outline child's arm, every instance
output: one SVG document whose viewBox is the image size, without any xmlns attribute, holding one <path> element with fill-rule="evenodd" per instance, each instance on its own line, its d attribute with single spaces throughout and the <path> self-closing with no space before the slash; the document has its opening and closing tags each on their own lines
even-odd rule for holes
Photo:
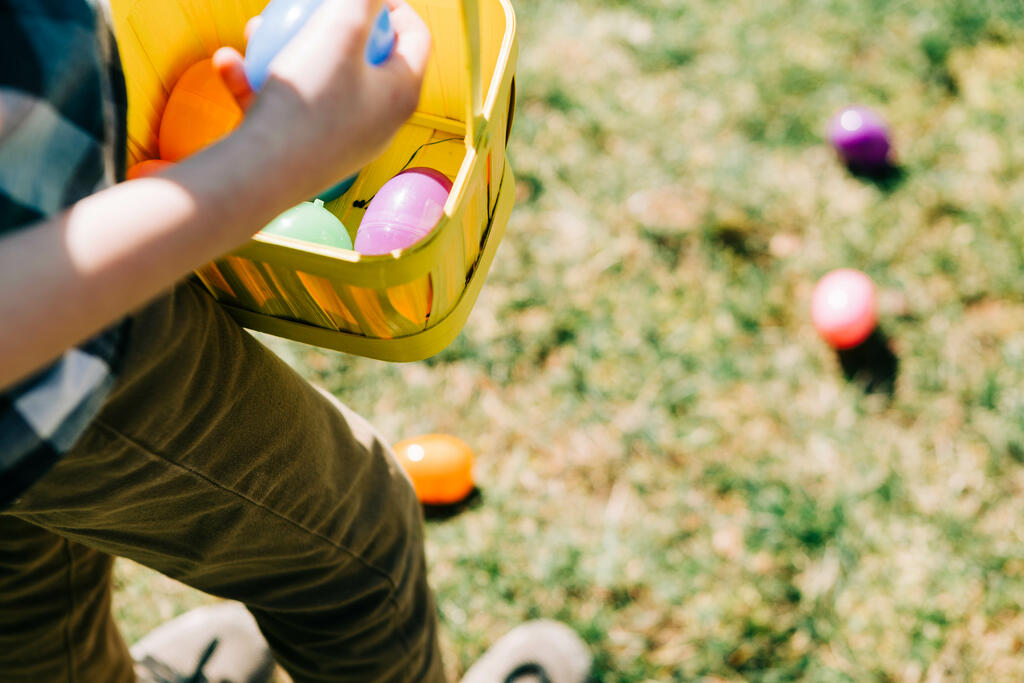
<svg viewBox="0 0 1024 683">
<path fill-rule="evenodd" d="M 82 200 L 60 216 L 0 239 L 0 389 L 12 384 L 169 287 L 190 270 L 238 246 L 277 214 L 372 160 L 416 106 L 431 42 L 425 25 L 406 4 L 391 1 L 398 40 L 393 56 L 381 67 L 369 67 L 362 56 L 369 25 L 380 9 L 381 0 L 349 0 L 326 3 L 273 63 L 273 76 L 250 108 L 243 126 L 223 141 L 158 176 L 121 184 Z"/>
</svg>

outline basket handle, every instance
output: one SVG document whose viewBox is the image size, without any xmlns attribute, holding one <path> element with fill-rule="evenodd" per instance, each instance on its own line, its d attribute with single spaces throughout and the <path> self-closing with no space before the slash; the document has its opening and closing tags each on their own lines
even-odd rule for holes
<svg viewBox="0 0 1024 683">
<path fill-rule="evenodd" d="M 487 129 L 483 114 L 483 89 L 481 72 L 480 23 L 479 0 L 460 0 L 461 15 L 465 39 L 466 56 L 465 63 L 468 67 L 469 87 L 469 96 L 467 100 L 467 136 L 474 149 L 479 149 L 485 141 L 483 139 Z"/>
</svg>

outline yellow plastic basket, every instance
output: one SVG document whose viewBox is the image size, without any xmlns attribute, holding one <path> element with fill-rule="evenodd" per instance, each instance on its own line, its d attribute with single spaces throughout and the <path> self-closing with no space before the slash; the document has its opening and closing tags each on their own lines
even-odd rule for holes
<svg viewBox="0 0 1024 683">
<path fill-rule="evenodd" d="M 453 340 L 469 316 L 504 232 L 513 205 L 514 179 L 504 153 L 514 108 L 514 70 L 518 51 L 514 13 L 508 0 L 409 0 L 433 32 L 434 51 L 417 112 L 397 134 L 386 152 L 362 171 L 350 191 L 326 206 L 352 231 L 359 225 L 366 202 L 387 180 L 409 165 L 432 167 L 448 175 L 454 183 L 442 220 L 428 238 L 404 251 L 371 257 L 340 249 L 309 245 L 282 237 L 258 234 L 245 246 L 199 269 L 196 274 L 216 299 L 245 327 L 319 346 L 390 361 L 412 361 L 435 355 Z M 243 49 L 245 22 L 264 8 L 267 0 L 111 0 L 114 22 L 128 87 L 129 163 L 157 157 L 156 131 L 170 89 L 187 67 L 225 45 Z"/>
</svg>

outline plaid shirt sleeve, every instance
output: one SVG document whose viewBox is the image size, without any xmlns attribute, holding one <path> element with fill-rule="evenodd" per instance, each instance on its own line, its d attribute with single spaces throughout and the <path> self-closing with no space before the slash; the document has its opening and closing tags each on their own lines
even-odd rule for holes
<svg viewBox="0 0 1024 683">
<path fill-rule="evenodd" d="M 85 0 L 0 0 L 0 250 L 6 235 L 59 212 L 74 203 L 123 177 L 126 99 L 119 59 L 100 10 Z M 100 409 L 115 379 L 126 323 L 122 322 L 86 343 L 67 351 L 57 362 L 0 395 L 0 510 L 7 506 L 47 471 L 68 451 Z M 31 283 L 10 281 L 0 272 L 0 287 L 30 289 Z M 2 329 L 1 334 L 26 334 L 24 330 Z"/>
</svg>

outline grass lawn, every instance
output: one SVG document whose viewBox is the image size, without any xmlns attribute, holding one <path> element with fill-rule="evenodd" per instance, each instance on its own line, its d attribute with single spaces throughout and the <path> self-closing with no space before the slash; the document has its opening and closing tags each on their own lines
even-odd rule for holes
<svg viewBox="0 0 1024 683">
<path fill-rule="evenodd" d="M 449 519 L 428 522 L 428 551 L 449 671 L 456 677 L 503 631 L 539 615 L 568 621 L 592 644 L 600 681 L 1024 681 L 1024 170 L 1024 4 L 1018 0 L 582 0 L 575 2 L 520 0 L 519 101 L 510 157 L 518 175 L 518 203 L 486 287 L 464 332 L 448 350 L 430 361 L 396 366 L 268 339 L 295 368 L 371 418 L 393 440 L 432 430 L 457 434 L 478 451 L 479 504 Z M 809 294 L 818 276 L 843 265 L 869 272 L 881 289 L 882 331 L 898 363 L 891 392 L 849 372 L 809 327 Z M 892 124 L 902 174 L 883 183 L 856 179 L 839 166 L 822 138 L 827 119 L 841 106 L 855 102 L 876 107 Z M 118 571 L 117 610 L 129 639 L 207 598 L 125 562 Z"/>
</svg>

